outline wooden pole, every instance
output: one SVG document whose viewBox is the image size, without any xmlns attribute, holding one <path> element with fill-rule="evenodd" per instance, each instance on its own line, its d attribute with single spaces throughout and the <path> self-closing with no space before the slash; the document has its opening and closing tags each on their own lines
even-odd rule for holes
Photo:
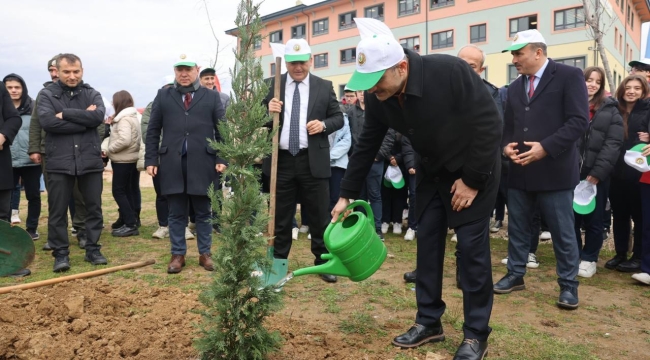
<svg viewBox="0 0 650 360">
<path fill-rule="evenodd" d="M 5 294 L 15 290 L 22 290 L 45 286 L 67 281 L 79 279 L 89 278 L 123 270 L 137 268 L 149 265 L 155 264 L 155 260 L 151 259 L 151 260 L 144 261 L 118 266 L 87 272 L 67 276 L 51 279 L 41 281 L 6 287 L 0 287 L 0 294 Z"/>
<path fill-rule="evenodd" d="M 278 167 L 279 122 L 280 113 L 273 113 L 273 127 L 274 135 L 272 141 L 271 167 L 270 182 L 270 199 L 269 218 L 268 231 L 269 235 L 268 246 L 273 248 L 274 244 L 275 216 L 276 208 L 277 165 Z M 281 57 L 276 57 L 276 69 L 274 85 L 274 98 L 280 100 L 281 88 Z"/>
</svg>

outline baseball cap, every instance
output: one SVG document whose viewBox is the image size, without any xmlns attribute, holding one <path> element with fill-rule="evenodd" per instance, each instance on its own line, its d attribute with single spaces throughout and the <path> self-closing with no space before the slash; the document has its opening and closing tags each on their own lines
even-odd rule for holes
<svg viewBox="0 0 650 360">
<path fill-rule="evenodd" d="M 389 165 L 385 173 L 383 182 L 386 187 L 393 187 L 397 189 L 401 189 L 405 184 L 400 168 L 397 166 Z"/>
<path fill-rule="evenodd" d="M 286 42 L 284 56 L 286 62 L 308 61 L 311 56 L 311 49 L 309 45 L 305 39 L 292 39 Z"/>
<path fill-rule="evenodd" d="M 593 212 L 595 208 L 596 203 L 596 199 L 597 189 L 596 185 L 589 182 L 583 179 L 576 187 L 574 190 L 573 208 L 576 213 L 583 215 L 589 214 Z"/>
<path fill-rule="evenodd" d="M 202 77 L 206 75 L 215 75 L 216 73 L 215 69 L 210 67 L 204 67 L 200 72 L 199 77 Z"/>
<path fill-rule="evenodd" d="M 404 50 L 394 37 L 382 34 L 378 34 L 368 38 L 362 39 L 357 46 L 356 51 L 356 69 L 347 84 L 347 88 L 354 90 L 367 90 L 376 85 L 387 69 L 391 68 L 404 59 Z"/>
<path fill-rule="evenodd" d="M 59 54 L 48 60 L 47 69 L 48 67 L 48 69 L 53 66 L 56 66 L 57 62 L 58 59 L 61 54 Z"/>
<path fill-rule="evenodd" d="M 192 67 L 197 65 L 196 59 L 191 55 L 182 53 L 178 56 L 174 65 L 174 67 L 183 66 L 188 66 Z"/>
<path fill-rule="evenodd" d="M 519 50 L 526 46 L 530 43 L 541 43 L 546 44 L 545 40 L 539 31 L 535 29 L 528 30 L 522 31 L 517 33 L 513 39 L 512 45 L 501 52 L 515 51 Z"/>
<path fill-rule="evenodd" d="M 163 78 L 163 83 L 161 87 L 163 87 L 167 85 L 173 85 L 175 81 L 175 77 L 172 75 L 168 75 Z"/>
<path fill-rule="evenodd" d="M 650 166 L 648 163 L 648 157 L 642 156 L 643 148 L 647 145 L 642 143 L 643 144 L 638 144 L 633 147 L 629 150 L 627 150 L 624 156 L 624 160 L 626 164 L 637 170 L 641 172 L 646 172 L 650 171 Z"/>
<path fill-rule="evenodd" d="M 639 60 L 634 60 L 629 62 L 628 65 L 631 67 L 637 67 L 641 66 L 642 67 L 646 67 L 650 66 L 650 58 L 643 58 Z"/>
</svg>

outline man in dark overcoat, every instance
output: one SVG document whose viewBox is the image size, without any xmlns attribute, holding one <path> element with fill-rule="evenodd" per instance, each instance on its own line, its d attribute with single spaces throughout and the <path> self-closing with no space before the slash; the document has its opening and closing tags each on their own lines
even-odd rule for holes
<svg viewBox="0 0 650 360">
<path fill-rule="evenodd" d="M 210 200 L 207 193 L 209 186 L 217 181 L 219 173 L 225 171 L 226 163 L 208 143 L 207 137 L 220 142 L 221 138 L 217 126 L 225 114 L 218 92 L 212 91 L 200 86 L 198 65 L 190 55 L 182 54 L 174 65 L 175 81 L 174 86 L 158 90 L 158 94 L 154 100 L 146 136 L 145 164 L 148 175 L 160 177 L 161 193 L 167 197 L 169 208 L 169 231 L 172 257 L 167 269 L 168 273 L 179 273 L 185 264 L 185 256 L 187 249 L 185 234 L 189 213 L 188 203 L 191 203 L 196 215 L 197 244 L 199 252 L 199 265 L 211 272 L 214 268 L 211 256 L 212 233 Z"/>
<path fill-rule="evenodd" d="M 0 178 L 0 220 L 9 222 L 11 214 L 11 205 L 10 207 L 11 194 L 14 187 L 13 180 L 12 159 L 10 146 L 19 131 L 22 124 L 22 120 L 15 106 L 13 105 L 11 97 L 4 86 L 0 86 L 0 171 L 3 175 Z"/>
<path fill-rule="evenodd" d="M 347 85 L 351 89 L 366 90 L 366 120 L 341 186 L 341 197 L 332 214 L 334 220 L 347 207 L 350 198 L 357 198 L 362 184 L 389 127 L 409 138 L 414 150 L 421 156 L 417 174 L 417 188 L 416 216 L 418 220 L 416 297 L 418 308 L 414 326 L 393 340 L 394 345 L 404 348 L 416 347 L 428 342 L 443 341 L 444 337 L 441 321 L 446 306 L 442 298 L 443 267 L 447 229 L 454 228 L 458 238 L 458 248 L 463 254 L 460 260 L 460 275 L 464 300 L 464 339 L 453 359 L 482 359 L 487 350 L 487 339 L 491 330 L 488 324 L 493 302 L 491 264 L 489 242 L 489 222 L 498 188 L 500 170 L 499 147 L 502 126 L 498 111 L 482 80 L 463 59 L 445 55 L 422 55 L 402 48 L 391 34 L 378 34 L 362 39 L 356 48 L 357 59 L 356 70 Z"/>
<path fill-rule="evenodd" d="M 578 308 L 578 274 L 580 259 L 576 236 L 574 229 L 573 192 L 579 181 L 579 159 L 576 142 L 588 129 L 589 107 L 587 91 L 582 70 L 575 67 L 557 63 L 547 57 L 547 48 L 543 36 L 536 30 L 527 30 L 518 33 L 514 38 L 512 46 L 505 50 L 512 53 L 514 64 L 521 76 L 508 87 L 508 98 L 504 119 L 505 123 L 502 144 L 503 154 L 512 160 L 508 176 L 509 237 L 507 274 L 494 285 L 495 292 L 501 294 L 525 288 L 523 277 L 526 271 L 530 241 L 534 236 L 531 225 L 536 202 L 549 228 L 557 261 L 557 271 L 560 293 L 557 305 L 562 308 L 573 309 Z"/>
</svg>

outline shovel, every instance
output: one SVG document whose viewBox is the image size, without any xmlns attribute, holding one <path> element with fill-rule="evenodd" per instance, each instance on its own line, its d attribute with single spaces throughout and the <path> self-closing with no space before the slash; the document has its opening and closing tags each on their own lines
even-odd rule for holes
<svg viewBox="0 0 650 360">
<path fill-rule="evenodd" d="M 28 233 L 23 229 L 17 226 L 13 226 L 8 222 L 0 220 L 0 276 L 5 276 L 10 275 L 20 270 L 28 267 L 34 259 L 35 255 L 35 249 L 34 242 Z"/>
</svg>

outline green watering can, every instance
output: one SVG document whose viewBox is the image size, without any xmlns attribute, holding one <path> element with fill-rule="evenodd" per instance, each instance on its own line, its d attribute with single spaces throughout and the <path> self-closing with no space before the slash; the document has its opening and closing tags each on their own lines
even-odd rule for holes
<svg viewBox="0 0 650 360">
<path fill-rule="evenodd" d="M 17 271 L 26 268 L 34 260 L 35 254 L 35 250 L 34 241 L 25 230 L 17 226 L 13 226 L 8 222 L 0 220 L 0 276 L 4 276 L 12 274 Z"/>
<path fill-rule="evenodd" d="M 342 213 L 335 223 L 330 223 L 324 234 L 324 243 L 330 253 L 321 255 L 322 259 L 329 261 L 325 264 L 299 269 L 292 272 L 275 286 L 281 287 L 289 280 L 295 276 L 314 274 L 328 274 L 347 277 L 356 282 L 365 280 L 377 271 L 384 261 L 387 255 L 387 248 L 378 236 L 375 230 L 373 213 L 367 202 L 358 200 L 348 205 L 347 210 L 360 206 L 365 209 L 367 216 L 359 211 L 353 211 L 345 220 L 341 221 Z"/>
</svg>

